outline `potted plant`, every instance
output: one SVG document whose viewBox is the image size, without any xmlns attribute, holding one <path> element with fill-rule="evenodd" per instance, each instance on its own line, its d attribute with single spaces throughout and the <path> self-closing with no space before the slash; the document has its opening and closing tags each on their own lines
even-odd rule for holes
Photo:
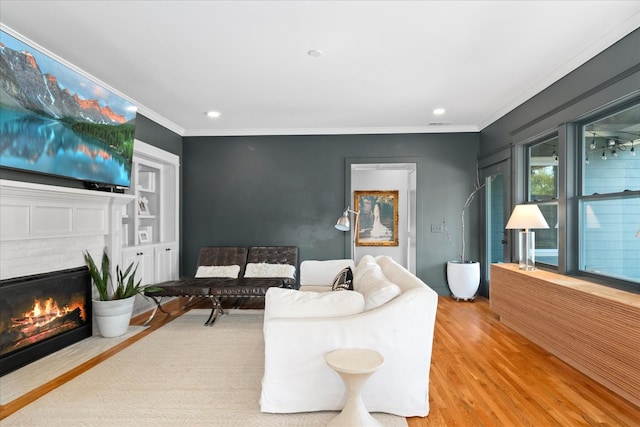
<svg viewBox="0 0 640 427">
<path fill-rule="evenodd" d="M 453 295 L 456 300 L 474 300 L 480 284 L 480 262 L 469 260 L 465 258 L 465 214 L 467 209 L 471 204 L 478 193 L 485 187 L 487 183 L 480 184 L 479 175 L 479 171 L 476 169 L 476 181 L 473 189 L 467 198 L 462 208 L 460 217 L 461 233 L 461 245 L 459 250 L 457 245 L 453 241 L 443 218 L 443 229 L 447 236 L 449 243 L 457 254 L 459 258 L 447 262 L 447 281 L 450 289 Z M 496 176 L 491 176 L 492 181 Z"/>
<path fill-rule="evenodd" d="M 155 290 L 157 288 L 148 288 L 141 285 L 141 280 L 135 283 L 135 275 L 138 266 L 132 263 L 123 271 L 116 265 L 116 284 L 115 288 L 111 279 L 110 266 L 110 260 L 105 250 L 103 254 L 100 269 L 96 264 L 90 254 L 85 250 L 84 258 L 94 285 L 98 292 L 100 298 L 92 300 L 93 311 L 98 329 L 103 337 L 115 337 L 120 336 L 127 332 L 133 309 L 135 296 L 144 292 L 145 289 Z"/>
</svg>

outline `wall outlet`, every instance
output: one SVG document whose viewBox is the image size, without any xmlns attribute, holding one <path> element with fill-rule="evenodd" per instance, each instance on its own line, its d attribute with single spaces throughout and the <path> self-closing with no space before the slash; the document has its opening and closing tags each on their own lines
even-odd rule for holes
<svg viewBox="0 0 640 427">
<path fill-rule="evenodd" d="M 442 224 L 431 224 L 431 233 L 443 233 L 443 228 Z"/>
</svg>

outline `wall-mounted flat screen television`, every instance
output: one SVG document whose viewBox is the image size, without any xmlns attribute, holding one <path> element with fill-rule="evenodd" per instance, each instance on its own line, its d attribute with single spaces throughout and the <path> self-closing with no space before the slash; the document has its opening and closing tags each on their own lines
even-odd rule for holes
<svg viewBox="0 0 640 427">
<path fill-rule="evenodd" d="M 46 54 L 1 30 L 0 37 L 0 166 L 3 167 L 72 178 L 92 183 L 126 187 L 130 185 L 131 165 L 135 133 L 136 108 L 132 103 Z"/>
</svg>

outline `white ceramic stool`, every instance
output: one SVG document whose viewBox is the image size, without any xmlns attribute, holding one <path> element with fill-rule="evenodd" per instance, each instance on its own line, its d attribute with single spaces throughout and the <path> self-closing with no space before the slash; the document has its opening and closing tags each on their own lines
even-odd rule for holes
<svg viewBox="0 0 640 427">
<path fill-rule="evenodd" d="M 348 399 L 342 412 L 327 425 L 331 427 L 358 426 L 383 426 L 374 417 L 370 415 L 363 402 L 361 396 L 361 392 L 362 388 L 369 376 L 381 367 L 384 362 L 383 356 L 377 351 L 365 349 L 339 349 L 327 354 L 325 357 L 326 363 L 341 376 L 347 389 L 348 395 Z"/>
</svg>

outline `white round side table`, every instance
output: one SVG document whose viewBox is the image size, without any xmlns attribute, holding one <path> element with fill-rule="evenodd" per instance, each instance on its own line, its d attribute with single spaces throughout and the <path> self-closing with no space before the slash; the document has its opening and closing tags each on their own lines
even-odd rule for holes
<svg viewBox="0 0 640 427">
<path fill-rule="evenodd" d="M 364 349 L 339 349 L 325 355 L 325 359 L 328 365 L 338 373 L 342 378 L 348 393 L 348 399 L 342 412 L 327 425 L 333 427 L 356 426 L 383 426 L 374 417 L 370 415 L 363 402 L 361 396 L 361 391 L 363 386 L 371 374 L 380 368 L 384 362 L 383 356 L 378 352 L 374 350 Z"/>
</svg>

